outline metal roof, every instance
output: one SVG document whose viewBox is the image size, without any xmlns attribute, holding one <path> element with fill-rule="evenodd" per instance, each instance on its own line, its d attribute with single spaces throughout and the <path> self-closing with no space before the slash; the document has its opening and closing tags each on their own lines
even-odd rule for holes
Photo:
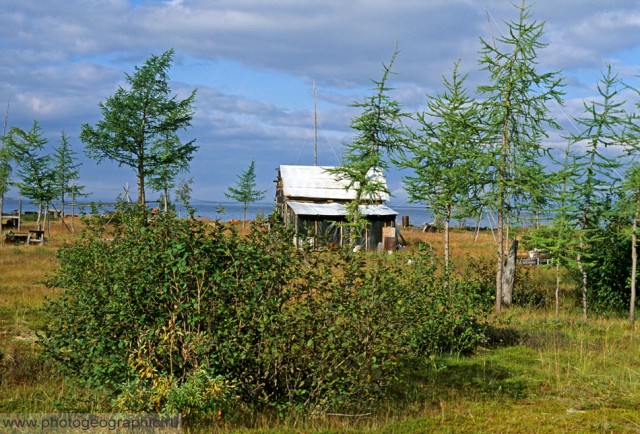
<svg viewBox="0 0 640 434">
<path fill-rule="evenodd" d="M 356 192 L 354 188 L 347 189 L 348 181 L 337 179 L 335 175 L 328 172 L 327 169 L 334 168 L 329 166 L 305 166 L 283 165 L 279 167 L 283 188 L 284 196 L 292 198 L 324 199 L 345 200 L 354 200 L 356 197 Z M 371 174 L 386 187 L 386 180 L 381 171 L 376 171 Z M 381 193 L 377 198 L 367 198 L 372 200 L 389 201 L 389 195 L 385 193 Z"/>
<path fill-rule="evenodd" d="M 326 217 L 333 216 L 347 216 L 347 212 L 346 205 L 341 203 L 328 203 L 324 204 L 297 202 L 291 201 L 287 203 L 297 215 L 326 216 Z M 363 215 L 372 216 L 394 216 L 399 214 L 385 205 L 360 205 L 360 211 Z"/>
</svg>

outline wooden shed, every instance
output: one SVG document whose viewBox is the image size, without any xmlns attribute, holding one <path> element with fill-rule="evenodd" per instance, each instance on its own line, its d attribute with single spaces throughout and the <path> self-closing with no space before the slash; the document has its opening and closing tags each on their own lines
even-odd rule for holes
<svg viewBox="0 0 640 434">
<path fill-rule="evenodd" d="M 305 245 L 316 247 L 331 245 L 344 245 L 348 240 L 348 234 L 344 224 L 347 220 L 347 204 L 356 198 L 356 190 L 347 188 L 347 181 L 337 179 L 335 175 L 329 172 L 330 167 L 322 166 L 303 166 L 281 165 L 278 171 L 275 205 L 278 213 L 286 224 L 294 225 L 296 232 L 294 243 L 299 246 Z M 385 193 L 375 198 L 367 198 L 367 203 L 360 205 L 360 211 L 367 219 L 366 231 L 356 244 L 367 250 L 375 250 L 382 246 L 395 245 L 395 219 L 398 213 L 384 204 L 390 197 Z M 374 173 L 378 180 L 386 184 L 383 173 Z"/>
</svg>

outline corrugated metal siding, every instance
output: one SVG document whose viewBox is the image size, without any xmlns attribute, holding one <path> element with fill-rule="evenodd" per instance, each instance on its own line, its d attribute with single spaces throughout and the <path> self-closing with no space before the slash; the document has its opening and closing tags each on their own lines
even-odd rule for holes
<svg viewBox="0 0 640 434">
<path fill-rule="evenodd" d="M 347 190 L 348 181 L 338 180 L 335 176 L 326 170 L 333 167 L 323 166 L 301 166 L 281 165 L 280 172 L 284 196 L 291 198 L 301 198 L 331 200 L 354 200 L 356 196 L 354 188 Z M 386 201 L 390 199 L 388 194 L 381 194 L 379 198 L 375 198 L 374 200 Z M 381 173 L 376 174 L 386 187 L 386 181 Z"/>
<path fill-rule="evenodd" d="M 327 217 L 334 216 L 346 216 L 347 214 L 346 206 L 344 204 L 336 203 L 319 204 L 315 203 L 292 202 L 288 202 L 288 207 L 289 205 L 296 215 L 315 216 L 323 216 Z M 360 210 L 363 215 L 372 216 L 394 216 L 399 213 L 384 205 L 361 205 Z"/>
</svg>

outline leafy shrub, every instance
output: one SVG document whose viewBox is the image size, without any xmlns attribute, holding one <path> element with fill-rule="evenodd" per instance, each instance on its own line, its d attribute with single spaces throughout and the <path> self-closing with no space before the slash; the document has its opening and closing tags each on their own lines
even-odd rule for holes
<svg viewBox="0 0 640 434">
<path fill-rule="evenodd" d="M 482 312 L 488 312 L 493 309 L 495 301 L 495 287 L 496 283 L 495 270 L 495 261 L 493 257 L 481 256 L 482 257 L 467 256 L 466 260 L 466 264 L 461 273 L 456 274 L 456 278 L 459 282 L 463 282 L 469 292 L 472 296 L 472 301 L 476 304 L 478 304 L 477 308 Z"/>
<path fill-rule="evenodd" d="M 601 216 L 602 222 L 589 229 L 589 241 L 582 256 L 588 280 L 588 301 L 589 309 L 599 313 L 610 312 L 618 312 L 628 309 L 630 288 L 631 260 L 631 242 L 628 230 L 631 224 L 626 218 L 614 213 L 608 213 Z M 557 228 L 543 226 L 538 229 L 529 229 L 522 237 L 524 248 L 548 248 L 553 251 L 557 236 Z M 568 278 L 576 289 L 574 298 L 577 305 L 582 305 L 582 296 L 580 290 L 582 283 L 582 278 L 575 259 L 578 251 L 567 250 L 555 255 L 554 260 L 559 258 Z M 538 286 L 528 285 L 530 292 L 520 296 L 518 300 L 519 304 L 537 304 L 550 303 L 543 292 L 539 282 L 532 282 Z"/>
<path fill-rule="evenodd" d="M 55 361 L 64 374 L 91 387 L 101 389 L 114 398 L 132 385 L 141 385 L 141 379 L 168 379 L 173 387 L 182 387 L 197 372 L 210 372 L 211 347 L 208 337 L 211 321 L 206 315 L 207 306 L 212 302 L 211 279 L 207 274 L 208 260 L 216 260 L 218 234 L 193 221 L 177 221 L 168 216 L 158 216 L 149 222 L 147 212 L 131 209 L 121 212 L 110 241 L 103 240 L 100 229 L 103 222 L 98 220 L 78 242 L 64 246 L 59 252 L 60 268 L 47 284 L 65 288 L 58 300 L 48 302 L 45 308 L 47 323 L 41 340 L 45 356 Z M 153 411 L 164 411 L 171 402 L 159 399 Z"/>
<path fill-rule="evenodd" d="M 334 408 L 370 402 L 382 396 L 389 385 L 399 380 L 400 365 L 408 358 L 435 352 L 470 350 L 481 338 L 482 309 L 472 286 L 458 280 L 445 289 L 427 252 L 388 256 L 348 252 L 305 252 L 294 248 L 291 231 L 283 227 L 254 225 L 245 238 L 219 224 L 211 226 L 192 220 L 177 220 L 171 215 L 150 216 L 144 211 L 123 209 L 108 242 L 104 240 L 100 225 L 93 225 L 80 240 L 59 250 L 60 268 L 48 284 L 65 289 L 59 299 L 46 303 L 47 324 L 40 338 L 45 354 L 67 376 L 104 391 L 120 409 L 131 411 L 178 411 L 184 414 L 210 415 L 233 404 L 234 398 L 247 405 L 293 406 L 301 410 Z"/>
<path fill-rule="evenodd" d="M 463 275 L 451 275 L 447 284 L 443 275 L 437 271 L 432 254 L 424 248 L 409 253 L 411 261 L 410 269 L 401 271 L 404 275 L 403 291 L 408 294 L 412 294 L 412 299 L 406 301 L 416 309 L 411 313 L 413 345 L 418 354 L 425 355 L 448 353 L 468 353 L 484 340 L 484 319 L 492 307 L 492 290 L 493 280 L 487 276 L 486 270 L 480 261 L 469 258 L 467 267 Z"/>
<path fill-rule="evenodd" d="M 163 411 L 170 414 L 181 413 L 186 416 L 207 417 L 216 417 L 231 406 L 233 398 L 233 386 L 221 377 L 212 377 L 203 369 L 193 371 L 187 374 L 182 382 L 178 382 L 175 377 L 154 374 L 152 368 L 139 372 L 140 376 L 126 384 L 115 401 L 115 406 L 121 411 L 134 413 Z"/>
<path fill-rule="evenodd" d="M 597 312 L 603 312 L 622 311 L 629 308 L 631 271 L 631 240 L 629 235 L 625 233 L 624 228 L 628 226 L 628 222 L 622 221 L 612 217 L 605 228 L 599 228 L 599 235 L 594 238 L 593 244 L 589 247 L 587 272 L 589 284 L 589 308 Z"/>
<path fill-rule="evenodd" d="M 524 307 L 539 308 L 553 306 L 555 301 L 555 266 L 543 266 L 518 266 L 515 277 L 513 296 L 513 304 Z"/>
</svg>

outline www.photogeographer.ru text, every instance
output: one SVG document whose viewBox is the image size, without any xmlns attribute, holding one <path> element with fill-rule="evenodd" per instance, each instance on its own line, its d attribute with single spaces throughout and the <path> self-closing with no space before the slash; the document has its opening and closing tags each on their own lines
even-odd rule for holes
<svg viewBox="0 0 640 434">
<path fill-rule="evenodd" d="M 114 432 L 123 433 L 182 433 L 180 415 L 171 416 L 156 414 L 26 414 L 0 414 L 0 431 L 15 433 L 57 433 L 73 433 L 77 432 L 96 433 Z"/>
</svg>

